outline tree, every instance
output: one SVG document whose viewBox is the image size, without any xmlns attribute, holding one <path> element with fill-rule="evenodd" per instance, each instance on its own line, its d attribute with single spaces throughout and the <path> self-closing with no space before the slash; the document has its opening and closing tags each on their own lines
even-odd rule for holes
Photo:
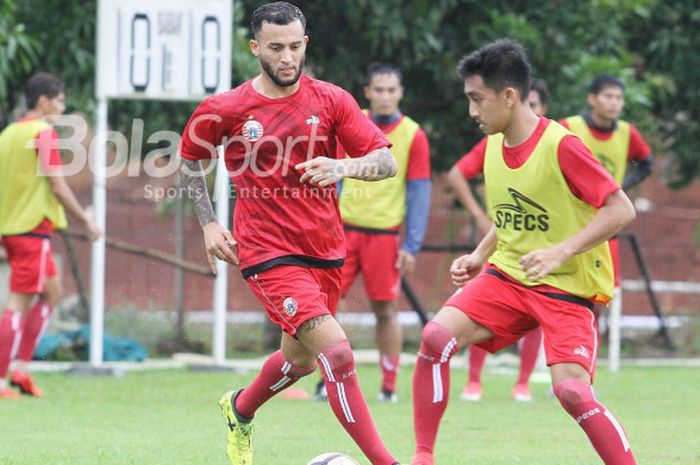
<svg viewBox="0 0 700 465">
<path fill-rule="evenodd" d="M 26 30 L 25 24 L 17 20 L 17 6 L 14 0 L 6 0 L 0 4 L 0 127 L 4 126 L 8 120 L 8 113 L 13 107 L 16 102 L 15 93 L 22 84 L 22 78 L 31 71 L 37 61 L 37 53 L 40 48 L 38 40 L 30 35 Z"/>
<path fill-rule="evenodd" d="M 673 158 L 670 186 L 678 188 L 685 186 L 700 176 L 700 73 L 700 53 L 700 12 L 697 1 L 691 0 L 657 1 L 653 7 L 637 15 L 642 21 L 631 19 L 628 28 L 632 50 L 643 58 L 642 64 L 644 75 L 653 77 L 657 84 L 652 96 L 654 119 L 659 128 L 663 142 L 662 150 Z"/>
</svg>

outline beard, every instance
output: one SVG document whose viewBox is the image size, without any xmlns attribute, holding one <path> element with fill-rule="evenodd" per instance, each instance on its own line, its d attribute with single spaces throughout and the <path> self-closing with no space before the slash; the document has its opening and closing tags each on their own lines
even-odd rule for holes
<svg viewBox="0 0 700 465">
<path fill-rule="evenodd" d="M 276 75 L 270 63 L 260 58 L 260 62 L 263 70 L 274 83 L 279 87 L 288 87 L 292 86 L 297 83 L 301 75 L 304 65 L 305 61 L 305 57 L 302 57 L 295 75 L 291 78 L 286 80 L 282 79 Z"/>
</svg>

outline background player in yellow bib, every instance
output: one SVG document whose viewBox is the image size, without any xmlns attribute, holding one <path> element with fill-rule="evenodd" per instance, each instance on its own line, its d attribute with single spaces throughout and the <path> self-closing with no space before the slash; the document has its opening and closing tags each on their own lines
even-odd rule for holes
<svg viewBox="0 0 700 465">
<path fill-rule="evenodd" d="M 530 69 L 524 49 L 512 40 L 499 40 L 475 51 L 463 58 L 458 67 L 469 103 L 469 114 L 487 135 L 484 173 L 488 213 L 494 224 L 474 252 L 457 258 L 451 267 L 452 282 L 460 287 L 423 331 L 414 374 L 413 392 L 416 451 L 411 465 L 433 465 L 436 434 L 447 403 L 449 388 L 449 361 L 461 345 L 474 344 L 492 352 L 513 343 L 536 326 L 541 326 L 555 394 L 563 407 L 578 423 L 606 465 L 634 465 L 635 460 L 623 429 L 609 411 L 595 399 L 592 389 L 597 347 L 596 319 L 592 311 L 594 302 L 609 300 L 613 286 L 612 266 L 606 241 L 632 220 L 636 214 L 629 199 L 578 138 L 557 123 L 534 114 L 526 102 L 530 80 Z"/>
<path fill-rule="evenodd" d="M 652 173 L 653 157 L 651 150 L 637 128 L 630 123 L 619 119 L 625 104 L 624 95 L 625 87 L 621 80 L 605 74 L 601 74 L 593 79 L 590 85 L 587 100 L 590 110 L 581 114 L 563 119 L 559 122 L 580 138 L 593 154 L 613 176 L 623 189 L 627 190 L 639 184 Z M 609 241 L 615 274 L 615 289 L 620 287 L 619 240 L 614 238 Z"/>
<path fill-rule="evenodd" d="M 368 67 L 365 95 L 370 104 L 366 114 L 382 131 L 392 144 L 391 151 L 398 165 L 398 171 L 395 177 L 372 183 L 351 179 L 344 179 L 340 199 L 340 209 L 346 237 L 347 254 L 343 270 L 341 295 L 345 296 L 358 275 L 362 273 L 365 290 L 376 318 L 376 341 L 379 349 L 382 381 L 378 398 L 383 401 L 396 401 L 395 386 L 403 340 L 395 302 L 399 295 L 401 277 L 414 271 L 416 256 L 422 245 L 429 214 L 431 186 L 430 149 L 427 136 L 417 123 L 400 111 L 399 105 L 403 97 L 402 74 L 399 68 L 391 64 L 375 63 Z M 404 242 L 400 242 L 400 230 L 405 221 Z"/>
<path fill-rule="evenodd" d="M 42 395 L 27 372 L 27 365 L 31 360 L 38 341 L 48 322 L 51 312 L 61 296 L 61 286 L 51 251 L 51 235 L 54 228 L 65 228 L 67 224 L 64 207 L 79 220 L 93 240 L 101 234 L 85 209 L 81 207 L 62 174 L 60 153 L 56 143 L 57 135 L 46 119 L 64 113 L 64 83 L 58 78 L 48 73 L 39 72 L 30 78 L 25 89 L 28 112 L 25 117 L 7 127 L 0 135 L 0 234 L 11 267 L 10 292 L 0 319 L 0 398 L 17 398 L 17 393 L 7 388 L 5 379 L 12 358 L 17 358 L 17 364 L 10 381 L 21 393 L 38 397 Z"/>
</svg>

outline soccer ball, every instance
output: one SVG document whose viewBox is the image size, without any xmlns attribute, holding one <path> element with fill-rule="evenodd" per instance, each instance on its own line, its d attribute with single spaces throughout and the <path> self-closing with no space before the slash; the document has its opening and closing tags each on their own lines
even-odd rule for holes
<svg viewBox="0 0 700 465">
<path fill-rule="evenodd" d="M 341 453 L 334 452 L 332 453 L 325 453 L 317 456 L 310 460 L 307 465 L 359 465 L 359 463 L 350 457 L 346 455 Z"/>
</svg>

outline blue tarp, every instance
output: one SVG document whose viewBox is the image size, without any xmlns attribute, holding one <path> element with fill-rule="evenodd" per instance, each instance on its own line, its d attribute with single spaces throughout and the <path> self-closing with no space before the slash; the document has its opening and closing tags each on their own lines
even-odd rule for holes
<svg viewBox="0 0 700 465">
<path fill-rule="evenodd" d="M 66 331 L 58 333 L 49 333 L 44 335 L 40 341 L 34 355 L 34 360 L 43 360 L 50 359 L 55 352 L 61 348 L 74 349 L 73 351 L 78 354 L 82 354 L 85 360 L 89 352 L 90 338 L 90 325 L 84 325 L 77 331 Z M 115 337 L 105 334 L 103 340 L 103 361 L 144 361 L 148 356 L 148 352 L 144 346 L 138 342 L 132 339 L 119 337 Z"/>
</svg>

